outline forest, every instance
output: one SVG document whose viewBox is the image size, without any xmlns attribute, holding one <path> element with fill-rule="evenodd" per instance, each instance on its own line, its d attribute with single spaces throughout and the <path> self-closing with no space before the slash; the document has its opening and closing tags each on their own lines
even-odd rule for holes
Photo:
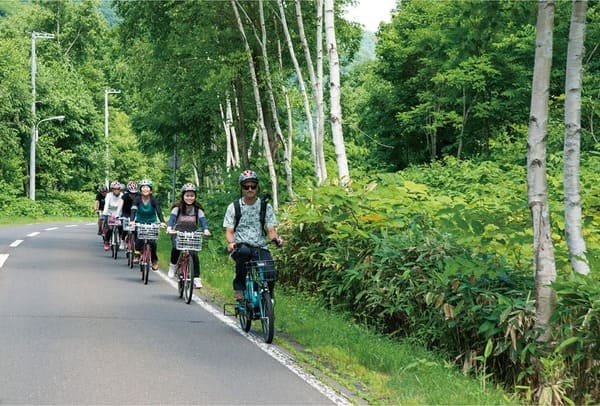
<svg viewBox="0 0 600 406">
<path fill-rule="evenodd" d="M 0 216 L 91 215 L 90 209 L 97 186 L 113 180 L 152 179 L 165 206 L 172 201 L 180 185 L 189 181 L 199 185 L 212 223 L 219 226 L 227 203 L 238 195 L 237 176 L 243 168 L 255 169 L 281 220 L 288 243 L 283 251 L 282 284 L 320 299 L 329 308 L 353 313 L 353 319 L 391 337 L 408 337 L 443 354 L 466 373 L 488 376 L 512 392 L 524 389 L 524 400 L 545 404 L 600 402 L 600 285 L 597 270 L 600 260 L 600 205 L 598 124 L 600 120 L 600 1 L 463 1 L 399 0 L 391 20 L 372 34 L 343 17 L 350 0 L 299 0 L 147 1 L 96 0 L 12 1 L 0 3 Z M 538 74 L 545 60 L 548 74 L 540 89 Z M 374 56 L 363 47 L 374 34 Z M 577 27 L 580 31 L 580 51 L 575 50 Z M 573 131 L 569 114 L 576 116 L 577 128 Z M 532 121 L 544 123 L 537 133 Z"/>
</svg>

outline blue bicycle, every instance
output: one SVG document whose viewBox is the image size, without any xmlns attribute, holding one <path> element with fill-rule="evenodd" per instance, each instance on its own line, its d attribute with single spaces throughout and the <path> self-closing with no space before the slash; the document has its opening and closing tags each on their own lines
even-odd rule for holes
<svg viewBox="0 0 600 406">
<path fill-rule="evenodd" d="M 238 302 L 235 309 L 235 315 L 239 320 L 241 328 L 246 332 L 250 331 L 252 320 L 261 320 L 263 338 L 266 343 L 272 343 L 274 336 L 274 327 L 275 317 L 273 303 L 268 284 L 276 280 L 275 262 L 271 260 L 253 260 L 246 263 L 247 270 L 246 285 L 244 291 L 244 299 Z"/>
</svg>

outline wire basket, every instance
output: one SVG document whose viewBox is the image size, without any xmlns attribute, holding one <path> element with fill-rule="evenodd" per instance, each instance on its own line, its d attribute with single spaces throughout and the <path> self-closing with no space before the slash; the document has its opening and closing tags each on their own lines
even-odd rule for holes
<svg viewBox="0 0 600 406">
<path fill-rule="evenodd" d="M 129 218 L 125 217 L 121 217 L 122 227 L 124 231 L 133 231 L 132 227 L 130 226 L 130 222 Z"/>
<path fill-rule="evenodd" d="M 200 251 L 202 247 L 202 239 L 203 233 L 199 231 L 191 232 L 187 232 L 177 231 L 176 240 L 176 248 L 179 250 Z"/>
<path fill-rule="evenodd" d="M 145 224 L 141 224 L 136 224 L 137 238 L 141 240 L 158 240 L 159 223 Z"/>
<path fill-rule="evenodd" d="M 118 226 L 121 225 L 121 222 L 119 218 L 115 216 L 111 215 L 109 216 L 108 217 L 108 225 L 114 226 Z"/>
<path fill-rule="evenodd" d="M 276 281 L 276 275 L 275 260 L 254 260 L 249 262 L 245 265 L 248 271 L 252 272 L 255 280 L 263 280 L 269 282 Z"/>
</svg>

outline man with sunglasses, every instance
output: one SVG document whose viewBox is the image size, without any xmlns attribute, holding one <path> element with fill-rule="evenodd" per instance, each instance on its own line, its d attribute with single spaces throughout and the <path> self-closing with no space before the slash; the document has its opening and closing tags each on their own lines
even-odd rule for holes
<svg viewBox="0 0 600 406">
<path fill-rule="evenodd" d="M 259 180 L 257 174 L 251 170 L 244 170 L 238 179 L 241 189 L 241 199 L 228 205 L 223 224 L 227 243 L 227 249 L 236 263 L 236 274 L 233 281 L 234 295 L 235 300 L 243 300 L 243 290 L 245 286 L 246 269 L 245 265 L 248 260 L 272 260 L 272 256 L 267 248 L 267 241 L 273 242 L 280 247 L 284 242 L 279 236 L 276 229 L 277 222 L 272 205 L 263 202 L 257 197 L 259 190 Z M 273 283 L 269 283 L 269 288 L 273 296 Z M 261 219 L 261 206 L 264 210 L 263 219 Z"/>
</svg>

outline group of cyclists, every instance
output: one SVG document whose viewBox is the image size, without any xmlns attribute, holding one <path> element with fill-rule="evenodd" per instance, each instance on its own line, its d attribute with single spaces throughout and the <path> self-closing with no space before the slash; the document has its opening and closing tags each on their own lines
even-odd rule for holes
<svg viewBox="0 0 600 406">
<path fill-rule="evenodd" d="M 179 255 L 175 242 L 176 231 L 202 231 L 204 236 L 211 235 L 202 205 L 197 200 L 197 187 L 192 183 L 185 183 L 181 188 L 180 198 L 172 205 L 168 220 L 166 223 L 159 202 L 152 194 L 153 184 L 151 180 L 145 179 L 137 183 L 131 180 L 126 186 L 115 180 L 110 185 L 110 192 L 104 184 L 99 187 L 94 208 L 98 215 L 98 234 L 103 236 L 104 250 L 109 251 L 112 227 L 118 227 L 121 238 L 121 250 L 127 233 L 121 225 L 108 226 L 117 222 L 110 219 L 128 218 L 131 230 L 135 230 L 135 223 L 149 224 L 158 222 L 172 238 L 172 245 L 168 277 L 175 277 L 176 265 Z M 243 300 L 243 291 L 246 274 L 245 263 L 252 260 L 273 260 L 267 246 L 268 242 L 272 242 L 281 247 L 285 241 L 276 232 L 277 221 L 272 206 L 258 197 L 259 190 L 259 178 L 253 170 L 245 170 L 239 175 L 240 198 L 227 206 L 223 224 L 227 246 L 227 250 L 236 263 L 233 284 L 234 296 L 235 300 Z M 201 289 L 202 284 L 199 272 L 199 264 L 197 255 L 193 255 L 194 267 L 194 286 Z M 151 241 L 152 270 L 158 271 L 158 260 L 156 241 Z M 133 264 L 138 263 L 143 241 L 136 237 Z M 273 295 L 273 283 L 269 287 Z"/>
</svg>

